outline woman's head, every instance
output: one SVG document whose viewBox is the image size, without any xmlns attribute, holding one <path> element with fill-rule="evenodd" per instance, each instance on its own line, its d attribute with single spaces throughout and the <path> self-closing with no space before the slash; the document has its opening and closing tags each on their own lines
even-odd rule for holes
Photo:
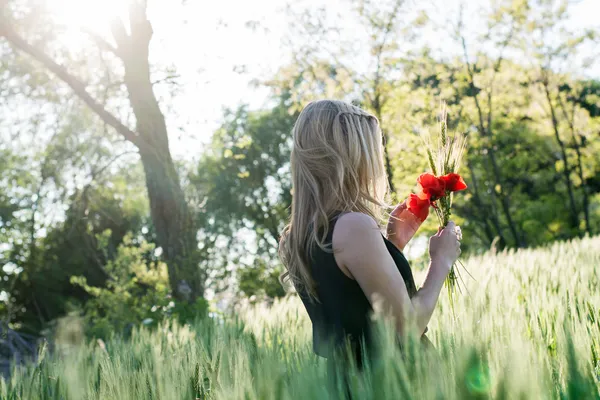
<svg viewBox="0 0 600 400">
<path fill-rule="evenodd" d="M 324 243 L 332 215 L 337 212 L 363 212 L 378 219 L 387 193 L 387 180 L 384 165 L 382 134 L 376 117 L 357 107 L 344 102 L 332 100 L 320 100 L 308 104 L 301 113 L 293 129 L 293 145 L 291 161 L 293 192 L 291 219 L 283 234 L 279 252 L 287 268 L 287 274 L 296 287 L 303 287 L 315 297 L 314 289 L 309 271 L 310 252 L 315 245 L 326 248 Z"/>
</svg>

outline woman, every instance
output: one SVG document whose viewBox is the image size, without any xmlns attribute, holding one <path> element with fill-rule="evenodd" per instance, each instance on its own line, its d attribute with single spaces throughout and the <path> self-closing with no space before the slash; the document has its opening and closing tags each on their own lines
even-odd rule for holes
<svg viewBox="0 0 600 400">
<path fill-rule="evenodd" d="M 436 305 L 443 283 L 460 252 L 460 245 L 453 222 L 430 238 L 429 247 L 430 262 L 428 274 L 422 287 L 417 291 L 409 264 L 401 252 L 422 222 L 406 210 L 404 202 L 393 210 L 387 225 L 387 237 L 383 236 L 378 224 L 386 210 L 387 178 L 384 166 L 382 135 L 377 119 L 362 109 L 340 101 L 324 100 L 310 103 L 301 113 L 294 127 L 291 161 L 293 192 L 291 220 L 282 235 L 279 252 L 287 270 L 283 277 L 291 280 L 300 295 L 313 324 L 313 350 L 320 356 L 329 357 L 343 345 L 350 345 L 360 368 L 363 361 L 364 345 L 368 349 L 373 343 L 370 320 L 374 302 L 377 297 L 395 319 L 397 331 L 400 335 L 404 333 L 408 320 L 414 321 L 419 334 L 423 335 Z"/>
</svg>

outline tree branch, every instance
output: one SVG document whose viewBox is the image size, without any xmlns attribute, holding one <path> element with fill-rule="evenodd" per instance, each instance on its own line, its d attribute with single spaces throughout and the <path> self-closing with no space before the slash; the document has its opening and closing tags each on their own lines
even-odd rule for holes
<svg viewBox="0 0 600 400">
<path fill-rule="evenodd" d="M 493 72 L 489 86 L 488 97 L 488 129 L 491 129 L 492 123 L 492 115 L 493 111 L 492 102 L 492 94 L 494 87 L 495 80 L 504 59 L 504 52 L 510 43 L 512 39 L 515 29 L 514 21 L 511 25 L 510 31 L 502 43 L 499 56 L 493 68 Z"/>
<path fill-rule="evenodd" d="M 160 79 L 154 80 L 156 81 L 151 82 L 151 85 L 155 86 L 153 85 L 159 84 L 164 82 L 171 83 L 175 83 L 176 80 L 180 78 L 180 75 L 176 73 L 174 74 L 170 74 Z"/>
<path fill-rule="evenodd" d="M 152 27 L 147 18 L 147 4 L 146 0 L 137 0 L 130 3 L 129 10 L 129 14 L 130 30 L 132 38 L 136 41 L 149 42 L 153 33 Z"/>
<path fill-rule="evenodd" d="M 126 155 L 135 153 L 135 151 L 125 151 L 112 157 L 106 164 L 101 167 L 97 169 L 92 171 L 91 176 L 91 180 L 90 184 L 105 170 L 110 167 L 113 163 L 123 156 Z"/>
<path fill-rule="evenodd" d="M 4 36 L 10 43 L 18 49 L 29 55 L 41 63 L 60 79 L 68 85 L 81 100 L 85 103 L 107 124 L 111 126 L 126 139 L 132 143 L 140 149 L 146 146 L 145 142 L 134 132 L 127 127 L 99 103 L 88 93 L 84 84 L 79 79 L 68 72 L 66 68 L 56 62 L 49 56 L 41 50 L 30 44 L 21 37 L 5 23 L 7 21 L 2 21 L 3 23 L 0 29 L 0 36 Z"/>
<path fill-rule="evenodd" d="M 111 21 L 110 28 L 112 34 L 115 41 L 117 45 L 117 48 L 121 54 L 125 54 L 126 51 L 129 44 L 129 37 L 126 32 L 125 27 L 123 23 L 120 19 L 115 19 Z"/>
<path fill-rule="evenodd" d="M 88 35 L 97 46 L 102 50 L 107 51 L 115 55 L 121 59 L 121 54 L 117 48 L 111 44 L 106 40 L 97 34 L 86 28 L 82 28 L 82 32 Z"/>
<path fill-rule="evenodd" d="M 474 100 L 478 114 L 479 121 L 480 131 L 483 136 L 488 136 L 488 131 L 485 126 L 483 116 L 483 112 L 476 91 L 477 88 L 474 82 L 474 68 L 471 64 L 469 60 L 468 52 L 465 37 L 461 34 L 460 36 L 465 62 L 467 68 L 467 72 L 469 77 L 469 86 L 472 92 L 472 96 Z"/>
</svg>

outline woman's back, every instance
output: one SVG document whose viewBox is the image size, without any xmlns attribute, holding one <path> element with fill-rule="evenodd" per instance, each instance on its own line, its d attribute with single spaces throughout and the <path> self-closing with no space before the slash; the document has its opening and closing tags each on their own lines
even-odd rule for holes
<svg viewBox="0 0 600 400">
<path fill-rule="evenodd" d="M 318 246 L 314 246 L 310 263 L 310 270 L 315 286 L 318 301 L 311 300 L 306 292 L 301 289 L 299 293 L 313 324 L 313 345 L 315 353 L 323 357 L 329 357 L 333 349 L 344 344 L 347 338 L 359 365 L 361 365 L 363 351 L 361 344 L 363 340 L 368 348 L 372 345 L 371 319 L 372 307 L 359 284 L 353 279 L 347 276 L 338 265 L 332 252 L 325 251 Z M 403 255 L 396 246 L 382 236 L 383 240 L 403 279 L 410 297 L 414 295 L 417 291 L 409 264 Z M 331 245 L 336 222 L 341 216 L 335 215 L 331 220 L 325 244 Z"/>
</svg>

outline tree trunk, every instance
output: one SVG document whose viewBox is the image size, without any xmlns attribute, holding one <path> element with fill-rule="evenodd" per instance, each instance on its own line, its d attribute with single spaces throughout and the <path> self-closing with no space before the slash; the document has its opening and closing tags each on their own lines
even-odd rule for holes
<svg viewBox="0 0 600 400">
<path fill-rule="evenodd" d="M 383 133 L 384 145 L 384 152 L 386 171 L 388 178 L 388 185 L 390 193 L 395 193 L 395 187 L 393 181 L 393 171 L 390 160 L 388 149 L 388 141 L 389 137 L 388 137 L 387 133 Z"/>
<path fill-rule="evenodd" d="M 590 222 L 589 207 L 589 201 L 588 190 L 585 178 L 583 172 L 583 165 L 582 156 L 580 148 L 581 147 L 577 140 L 576 134 L 574 128 L 572 128 L 572 134 L 573 144 L 576 152 L 577 158 L 577 167 L 578 175 L 580 179 L 581 183 L 581 188 L 583 197 L 583 201 L 584 221 L 585 225 L 584 229 L 591 237 L 592 231 Z"/>
<path fill-rule="evenodd" d="M 564 116 L 569 125 L 571 133 L 573 146 L 576 152 L 577 158 L 577 171 L 581 184 L 583 200 L 584 221 L 585 225 L 584 229 L 591 237 L 592 231 L 590 223 L 589 208 L 589 201 L 587 185 L 583 172 L 583 164 L 581 150 L 582 144 L 579 143 L 575 128 L 575 113 L 576 105 L 573 104 L 571 116 L 569 117 L 564 103 L 561 98 L 559 93 L 557 97 Z"/>
<path fill-rule="evenodd" d="M 558 122 L 555 111 L 554 105 L 552 101 L 549 89 L 549 83 L 547 77 L 544 77 L 542 82 L 550 110 L 551 116 L 551 120 L 556 140 L 559 146 L 564 164 L 563 169 L 563 174 L 567 188 L 567 193 L 569 197 L 570 222 L 572 227 L 579 232 L 579 222 L 577 208 L 575 201 L 570 173 L 571 172 L 564 143 L 561 138 L 559 133 Z"/>
<path fill-rule="evenodd" d="M 381 110 L 376 108 L 375 113 L 379 121 L 380 127 L 382 131 L 384 152 L 385 165 L 388 182 L 388 187 L 391 194 L 395 195 L 395 187 L 393 181 L 393 170 L 391 164 L 389 153 L 389 136 L 383 129 L 381 118 Z"/>
<path fill-rule="evenodd" d="M 196 230 L 193 217 L 190 212 L 173 163 L 168 152 L 163 154 L 156 152 L 140 152 L 144 169 L 150 205 L 151 217 L 156 231 L 157 241 L 163 251 L 163 257 L 168 267 L 170 286 L 175 297 L 181 300 L 192 301 L 203 295 L 203 281 L 201 272 L 198 264 L 199 260 L 198 243 L 196 237 Z"/>
<path fill-rule="evenodd" d="M 181 187 L 178 175 L 170 153 L 167 129 L 165 119 L 153 90 L 150 74 L 149 55 L 149 45 L 152 34 L 152 27 L 145 14 L 145 7 L 130 8 L 131 35 L 127 36 L 119 26 L 113 26 L 113 32 L 125 70 L 125 85 L 128 91 L 130 103 L 136 118 L 136 130 L 144 139 L 147 145 L 144 149 L 139 149 L 145 174 L 152 220 L 157 234 L 157 241 L 163 251 L 163 256 L 168 267 L 170 284 L 173 294 L 181 300 L 192 301 L 203 294 L 203 285 L 198 263 L 198 245 L 196 237 L 197 230 Z"/>
<path fill-rule="evenodd" d="M 483 116 L 483 112 L 477 96 L 473 79 L 473 76 L 471 75 L 470 83 L 472 95 L 478 112 L 479 122 L 479 130 L 481 135 L 490 139 L 490 146 L 484 147 L 488 152 L 488 161 L 491 163 L 495 186 L 499 186 L 502 190 L 502 184 L 501 173 L 496 160 L 494 148 L 493 147 L 491 129 L 491 115 L 488 115 L 488 124 L 487 129 L 484 123 Z M 507 195 L 501 192 L 502 193 L 498 193 L 503 212 L 507 222 L 510 231 L 512 235 L 516 246 L 521 247 L 525 247 L 524 239 L 520 236 L 511 215 L 510 208 L 510 200 Z M 495 195 L 495 187 L 491 192 Z"/>
<path fill-rule="evenodd" d="M 512 218 L 512 215 L 510 211 L 510 200 L 507 194 L 502 192 L 503 188 L 500 178 L 501 176 L 497 162 L 495 157 L 495 153 L 493 149 L 493 144 L 491 144 L 488 149 L 489 154 L 489 158 L 493 168 L 495 180 L 496 185 L 500 186 L 500 191 L 499 195 L 501 203 L 502 209 L 507 219 L 507 222 L 512 235 L 518 247 L 525 247 L 526 245 L 525 239 L 521 237 L 519 233 L 516 225 Z"/>
<path fill-rule="evenodd" d="M 473 167 L 471 161 L 467 159 L 467 165 L 470 172 L 473 185 L 473 190 L 472 190 L 475 202 L 482 220 L 485 232 L 491 244 L 494 240 L 497 236 L 499 241 L 499 246 L 502 250 L 506 245 L 506 240 L 502 231 L 496 211 L 494 209 L 490 214 L 488 211 L 480 196 L 477 178 Z M 496 234 L 493 233 L 489 223 L 490 219 L 493 227 L 495 228 Z"/>
</svg>

